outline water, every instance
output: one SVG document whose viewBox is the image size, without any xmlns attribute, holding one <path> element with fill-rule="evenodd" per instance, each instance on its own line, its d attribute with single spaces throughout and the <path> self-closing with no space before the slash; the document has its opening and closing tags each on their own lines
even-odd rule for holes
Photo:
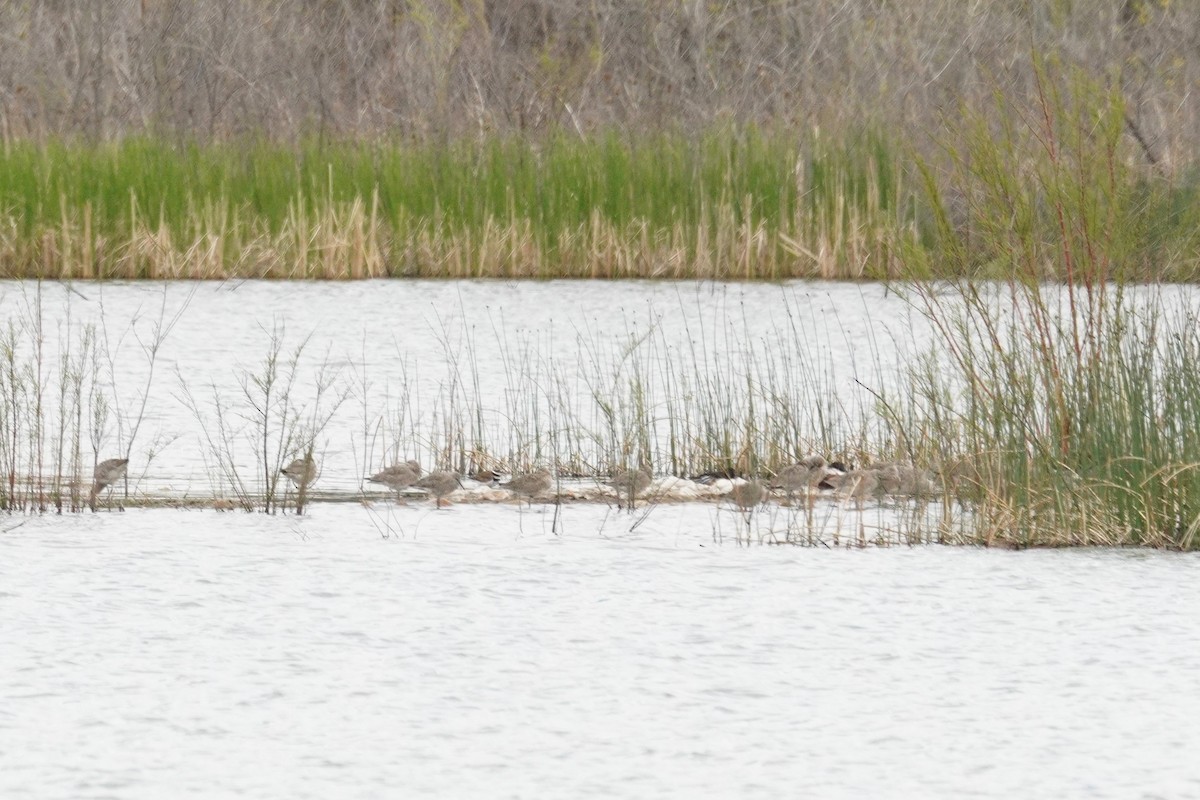
<svg viewBox="0 0 1200 800">
<path fill-rule="evenodd" d="M 271 399 L 272 461 L 285 464 L 311 432 L 322 469 L 317 490 L 356 496 L 365 477 L 390 463 L 416 457 L 428 468 L 448 449 L 460 453 L 476 445 L 475 431 L 490 454 L 527 460 L 581 451 L 583 463 L 602 469 L 628 455 L 644 430 L 649 432 L 659 471 L 668 471 L 667 452 L 709 440 L 708 419 L 718 427 L 784 426 L 771 442 L 791 443 L 798 456 L 839 435 L 849 442 L 880 423 L 879 398 L 906 384 L 902 371 L 936 341 L 929 322 L 905 296 L 878 284 L 795 282 L 781 285 L 645 282 L 362 281 L 337 283 L 229 282 L 77 284 L 0 283 L 0 315 L 25 324 L 16 349 L 28 357 L 39 326 L 43 340 L 44 426 L 41 473 L 54 471 L 63 356 L 78 358 L 81 331 L 94 325 L 99 355 L 83 370 L 97 379 L 84 382 L 84 462 L 129 452 L 133 491 L 153 495 L 230 496 L 231 482 L 219 466 L 223 458 L 239 471 L 252 493 L 261 493 L 255 391 L 274 334 L 281 343 L 281 373 L 299 349 L 288 414 L 298 422 L 291 446 L 278 447 L 284 390 L 277 385 Z M 1200 307 L 1197 287 L 1128 288 L 1134 297 Z M 688 419 L 672 444 L 666 436 L 672 420 Z M 167 331 L 152 360 L 149 348 L 158 330 Z M 330 379 L 318 404 L 315 391 L 321 375 Z M 448 442 L 447 430 L 462 430 L 467 436 Z"/>
<path fill-rule="evenodd" d="M 1191 555 L 1106 551 L 1003 552 L 936 547 L 853 550 L 750 546 L 713 541 L 713 508 L 663 506 L 631 532 L 631 519 L 591 505 L 566 508 L 559 536 L 551 532 L 552 515 L 503 507 L 458 506 L 442 511 L 322 504 L 307 518 L 154 510 L 9 521 L 0 539 L 0 798 L 722 797 L 1184 797 L 1200 795 L 1195 719 L 1200 715 L 1200 560 Z"/>
<path fill-rule="evenodd" d="M 305 517 L 150 510 L 0 520 L 0 798 L 749 797 L 1200 797 L 1195 720 L 1200 716 L 1200 562 L 1195 555 L 1088 550 L 1014 553 L 943 547 L 846 549 L 859 535 L 899 540 L 912 510 L 874 503 L 865 510 L 823 499 L 816 508 L 823 547 L 770 546 L 796 519 L 774 505 L 750 522 L 711 503 L 665 504 L 625 516 L 598 502 L 520 511 L 515 505 L 317 503 Z M 897 295 L 878 286 L 396 282 L 206 284 L 46 286 L 41 301 L 51 396 L 59 357 L 82 324 L 99 323 L 106 354 L 97 391 L 119 402 L 94 437 L 102 459 L 126 444 L 145 386 L 150 392 L 133 453 L 136 491 L 207 496 L 220 492 L 200 425 L 181 397 L 185 388 L 236 400 L 246 371 L 262 361 L 271 329 L 282 330 L 288 349 L 307 339 L 298 397 L 306 398 L 320 363 L 333 366 L 351 390 L 322 433 L 323 487 L 354 497 L 362 475 L 388 460 L 393 445 L 417 453 L 461 373 L 476 376 L 468 392 L 500 418 L 520 381 L 557 375 L 582 404 L 595 394 L 587 359 L 617 358 L 645 334 L 653 344 L 645 359 L 726 364 L 738 383 L 739 352 L 771 352 L 784 335 L 799 343 L 840 405 L 855 407 L 858 379 L 877 389 L 889 376 L 877 369 L 927 345 L 930 330 Z M 8 284 L 0 308 L 12 320 L 37 308 L 30 285 Z M 145 349 L 162 310 L 170 329 L 151 376 Z M 236 429 L 237 459 L 246 459 L 245 427 Z"/>
<path fill-rule="evenodd" d="M 355 494 L 363 477 L 392 462 L 415 457 L 429 467 L 452 414 L 472 423 L 479 407 L 489 445 L 502 456 L 555 426 L 588 440 L 609 430 L 594 398 L 624 401 L 630 376 L 640 366 L 659 387 L 648 396 L 650 418 L 665 420 L 667 399 L 682 403 L 685 387 L 661 384 L 664 368 L 679 377 L 699 368 L 727 374 L 733 386 L 745 385 L 746 352 L 763 362 L 785 357 L 796 374 L 777 381 L 806 408 L 826 403 L 851 416 L 876 402 L 860 383 L 877 390 L 894 375 L 879 373 L 877 365 L 898 363 L 897 353 L 928 342 L 929 329 L 895 292 L 880 286 L 831 283 L 721 284 L 638 282 L 365 281 L 337 283 L 246 282 L 46 285 L 12 282 L 0 285 L 0 314 L 27 322 L 22 352 L 30 352 L 38 309 L 42 318 L 48 428 L 55 429 L 60 358 L 88 324 L 96 327 L 100 352 L 98 391 L 110 409 L 102 425 L 90 425 L 92 404 L 84 410 L 86 462 L 126 451 L 139 415 L 144 417 L 133 444 L 130 470 L 137 491 L 152 494 L 229 494 L 205 434 L 216 436 L 218 418 L 230 425 L 227 452 L 243 475 L 257 476 L 252 404 L 246 397 L 268 354 L 273 330 L 283 343 L 281 363 L 302 347 L 291 400 L 303 424 L 313 417 L 315 386 L 321 369 L 334 378 L 320 405 L 323 425 L 315 441 L 323 468 L 318 489 Z M 147 348 L 159 328 L 168 331 L 152 363 Z M 731 416 L 744 401 L 735 391 L 728 398 Z M 44 464 L 54 461 L 53 436 L 48 434 Z M 531 405 L 541 408 L 541 419 L 530 416 Z M 548 401 L 565 410 L 547 414 Z"/>
</svg>

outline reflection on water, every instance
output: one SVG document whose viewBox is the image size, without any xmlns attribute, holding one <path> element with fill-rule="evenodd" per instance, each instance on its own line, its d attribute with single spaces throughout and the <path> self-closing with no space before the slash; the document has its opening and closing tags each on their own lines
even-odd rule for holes
<svg viewBox="0 0 1200 800">
<path fill-rule="evenodd" d="M 593 506 L 565 506 L 554 536 L 552 514 L 506 507 L 404 508 L 322 505 L 306 518 L 148 511 L 30 519 L 0 536 L 0 798 L 327 797 L 1186 797 L 1200 794 L 1193 762 L 1200 673 L 1200 560 L 1175 554 L 1092 551 L 997 552 L 955 548 L 856 550 L 747 546 L 713 540 L 723 511 L 703 506 L 659 507 L 645 520 Z"/>
</svg>

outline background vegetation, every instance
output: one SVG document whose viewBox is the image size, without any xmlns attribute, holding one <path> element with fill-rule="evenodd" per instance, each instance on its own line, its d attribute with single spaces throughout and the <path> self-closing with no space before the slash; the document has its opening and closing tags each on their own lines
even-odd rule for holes
<svg viewBox="0 0 1200 800">
<path fill-rule="evenodd" d="M 311 136 L 370 138 L 382 135 L 425 140 L 570 129 L 582 133 L 618 126 L 635 132 L 698 131 L 725 120 L 842 132 L 869 119 L 913 139 L 943 116 L 985 100 L 996 90 L 1022 97 L 1033 94 L 1032 53 L 1056 57 L 1098 79 L 1117 76 L 1131 115 L 1155 160 L 1172 164 L 1194 157 L 1200 126 L 1194 95 L 1200 75 L 1200 6 L 1167 0 L 1064 0 L 987 2 L 848 0 L 715 2 L 699 0 L 17 0 L 0 6 L 0 131 L 5 139 L 84 135 L 96 140 L 149 133 L 199 140 L 254 134 L 291 142 Z"/>
<path fill-rule="evenodd" d="M 1110 259 L 1114 275 L 1191 279 L 1195 274 L 1196 157 L 1200 144 L 1200 7 L 1161 0 L 1057 0 L 1045 3 L 877 2 L 564 2 L 259 0 L 12 2 L 0 8 L 0 271 L 7 275 L 66 277 L 363 277 L 376 275 L 785 278 L 1008 274 L 1010 254 L 983 249 L 972 205 L 1007 198 L 982 196 L 962 175 L 1001 170 L 1010 188 L 1033 186 L 1019 221 L 1042 238 L 1059 235 L 1036 210 L 1053 206 L 1059 155 L 1043 146 L 1047 130 L 1066 140 L 1116 135 L 1109 188 L 1137 197 L 1125 222 L 1139 226 L 1138 244 Z M 1039 267 L 1043 275 L 1065 277 L 1057 257 Z M 991 162 L 978 145 L 994 141 Z"/>
<path fill-rule="evenodd" d="M 884 276 L 896 273 L 895 247 L 914 232 L 911 203 L 901 196 L 897 160 L 884 137 L 864 134 L 831 144 L 817 138 L 805 143 L 786 133 L 724 127 L 693 137 L 670 133 L 627 138 L 611 132 L 583 139 L 563 133 L 533 141 L 516 137 L 423 144 L 305 142 L 294 147 L 258 140 L 175 146 L 161 139 L 129 138 L 110 143 L 15 143 L 0 155 L 0 269 L 11 275 L 58 277 L 223 277 L 229 275 L 342 278 L 379 276 L 684 277 L 782 278 L 803 275 L 834 277 Z"/>
</svg>

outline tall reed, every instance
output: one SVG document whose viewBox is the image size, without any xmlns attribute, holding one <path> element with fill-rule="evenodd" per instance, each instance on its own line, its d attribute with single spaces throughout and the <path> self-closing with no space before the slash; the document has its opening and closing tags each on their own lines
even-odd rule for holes
<svg viewBox="0 0 1200 800">
<path fill-rule="evenodd" d="M 167 334 L 160 317 L 152 334 L 135 319 L 120 331 L 110 330 L 102 317 L 99 323 L 78 323 L 73 316 L 73 305 L 68 299 L 65 319 L 56 321 L 58 352 L 50 352 L 45 342 L 51 337 L 44 314 L 43 283 L 21 286 L 18 298 L 6 298 L 13 309 L 0 333 L 0 511 L 82 511 L 95 464 L 108 457 L 132 457 L 146 414 L 152 388 L 156 355 Z M 115 366 L 116 361 L 144 357 L 148 376 L 132 407 L 126 404 Z M 131 473 L 135 484 L 167 439 L 157 431 L 151 444 L 136 453 L 137 466 Z M 142 343 L 141 354 L 122 352 L 122 342 L 128 339 Z"/>
<path fill-rule="evenodd" d="M 199 397 L 183 374 L 177 374 L 180 400 L 195 418 L 201 431 L 202 451 L 213 480 L 216 499 L 223 501 L 230 492 L 245 511 L 260 510 L 270 515 L 291 509 L 302 515 L 314 484 L 320 477 L 320 460 L 323 432 L 351 391 L 339 383 L 340 372 L 324 360 L 310 380 L 302 366 L 310 340 L 307 336 L 289 350 L 284 326 L 276 324 L 266 334 L 266 351 L 259 364 L 236 368 L 239 391 L 234 397 L 223 396 L 214 382 L 209 385 L 209 400 Z M 315 474 L 298 482 L 294 495 L 283 475 L 284 466 L 297 459 L 315 464 Z"/>
<path fill-rule="evenodd" d="M 294 147 L 257 140 L 199 146 L 136 138 L 105 144 L 17 142 L 0 152 L 0 269 L 4 275 L 62 278 L 270 277 L 343 279 L 385 276 L 490 277 L 660 277 L 774 279 L 802 276 L 875 277 L 897 274 L 897 247 L 914 234 L 896 146 L 879 133 L 854 133 L 836 142 L 820 135 L 724 126 L 697 137 L 670 133 L 629 137 L 611 131 L 586 138 L 558 133 L 537 141 L 507 136 L 433 144 L 402 142 L 310 142 Z"/>
<path fill-rule="evenodd" d="M 1181 221 L 1165 213 L 1166 198 L 1133 176 L 1120 94 L 1076 72 L 1038 63 L 1036 104 L 1016 107 L 1000 96 L 998 116 L 1007 120 L 998 137 L 983 112 L 967 117 L 970 149 L 959 158 L 951 186 L 964 203 L 959 220 L 944 210 L 938 226 L 943 245 L 965 271 L 1009 275 L 1003 283 L 957 282 L 952 287 L 914 284 L 914 298 L 938 330 L 937 347 L 950 358 L 951 374 L 928 368 L 914 373 L 909 396 L 897 398 L 896 406 L 905 408 L 900 425 L 946 468 L 945 478 L 974 500 L 983 537 L 1019 544 L 1139 544 L 1187 548 L 1195 547 L 1200 486 L 1195 464 L 1200 352 L 1195 313 L 1170 294 L 1128 288 L 1124 281 L 1149 273 L 1147 241 Z M 928 185 L 935 209 L 950 207 L 933 180 Z M 1185 231 L 1179 238 L 1195 239 L 1196 231 Z"/>
</svg>

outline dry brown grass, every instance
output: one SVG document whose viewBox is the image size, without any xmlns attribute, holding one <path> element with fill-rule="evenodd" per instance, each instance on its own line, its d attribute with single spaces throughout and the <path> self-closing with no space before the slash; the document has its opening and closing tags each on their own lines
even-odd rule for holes
<svg viewBox="0 0 1200 800">
<path fill-rule="evenodd" d="M 58 279 L 207 279 L 248 278 L 344 280 L 383 277 L 494 278 L 626 278 L 742 280 L 895 278 L 905 274 L 899 259 L 904 247 L 916 243 L 916 229 L 879 210 L 872 218 L 841 197 L 833 217 L 801 215 L 773 222 L 739 219 L 730 204 L 715 210 L 711 226 L 676 223 L 664 230 L 642 219 L 619 225 L 594 212 L 587 223 L 547 233 L 527 218 L 488 219 L 481 225 L 448 230 L 427 219 L 409 219 L 392 225 L 380 215 L 377 203 L 359 199 L 310 209 L 298 200 L 280 228 L 273 231 L 265 220 L 229 221 L 225 215 L 195 214 L 186 221 L 186 234 L 174 233 L 178 226 L 153 221 L 133 210 L 127 236 L 97 233 L 89 205 L 29 238 L 17 218 L 0 216 L 0 274 L 6 277 Z"/>
</svg>

